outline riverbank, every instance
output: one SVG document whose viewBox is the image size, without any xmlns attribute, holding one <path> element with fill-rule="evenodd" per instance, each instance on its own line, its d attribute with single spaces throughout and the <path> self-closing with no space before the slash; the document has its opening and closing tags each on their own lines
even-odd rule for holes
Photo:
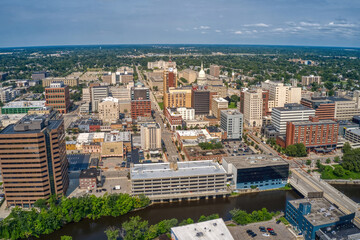
<svg viewBox="0 0 360 240">
<path fill-rule="evenodd" d="M 197 201 L 187 201 L 167 203 L 159 203 L 153 204 L 141 210 L 134 211 L 118 217 L 102 217 L 99 219 L 84 219 L 79 222 L 64 225 L 62 228 L 50 234 L 40 236 L 39 240 L 46 240 L 50 239 L 59 240 L 61 236 L 66 235 L 72 236 L 74 240 L 83 240 L 81 239 L 93 240 L 106 239 L 105 231 L 107 227 L 112 226 L 120 228 L 123 222 L 128 221 L 130 217 L 139 216 L 144 220 L 148 221 L 151 226 L 163 220 L 175 218 L 181 221 L 189 218 L 198 219 L 203 215 L 208 216 L 212 214 L 217 214 L 226 221 L 231 219 L 230 211 L 235 208 L 244 210 L 248 212 L 259 210 L 264 207 L 271 211 L 284 211 L 287 200 L 301 199 L 303 197 L 294 191 L 282 191 L 278 190 L 276 191 L 257 192 L 239 195 L 238 197 L 209 199 L 201 199 Z"/>
<path fill-rule="evenodd" d="M 323 180 L 330 184 L 343 184 L 348 185 L 346 184 L 351 185 L 360 185 L 360 179 L 354 179 L 356 180 L 350 179 L 351 180 L 343 179 L 321 179 Z"/>
<path fill-rule="evenodd" d="M 264 190 L 254 189 L 249 189 L 235 190 L 238 192 L 232 192 L 229 197 L 235 197 L 246 194 L 253 193 L 265 192 L 278 191 L 285 191 L 294 190 L 293 187 L 292 188 L 290 184 L 287 184 L 287 185 L 281 188 L 271 189 Z"/>
</svg>

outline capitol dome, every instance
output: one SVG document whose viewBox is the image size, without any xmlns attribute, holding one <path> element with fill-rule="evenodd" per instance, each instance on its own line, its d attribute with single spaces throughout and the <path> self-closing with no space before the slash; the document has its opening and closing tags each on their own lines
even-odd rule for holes
<svg viewBox="0 0 360 240">
<path fill-rule="evenodd" d="M 206 74 L 203 68 L 203 63 L 201 63 L 201 69 L 198 75 L 197 82 L 198 85 L 205 85 L 206 83 Z"/>
</svg>

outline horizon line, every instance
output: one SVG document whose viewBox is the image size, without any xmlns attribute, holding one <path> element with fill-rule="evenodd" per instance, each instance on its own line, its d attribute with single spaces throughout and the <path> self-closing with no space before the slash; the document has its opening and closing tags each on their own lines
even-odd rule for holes
<svg viewBox="0 0 360 240">
<path fill-rule="evenodd" d="M 75 44 L 53 45 L 43 45 L 27 46 L 5 47 L 0 47 L 0 49 L 12 49 L 31 48 L 35 48 L 68 47 L 91 47 L 114 46 L 177 46 L 175 45 L 182 46 L 250 46 L 257 47 L 261 46 L 278 47 L 300 47 L 321 48 L 349 48 L 360 49 L 360 45 L 359 47 L 349 46 L 327 46 L 305 45 L 290 45 L 282 44 L 278 45 L 274 44 L 245 44 L 227 43 L 223 44 L 219 43 L 153 43 L 135 43 L 137 44 L 132 43 L 130 44 L 124 43 L 122 44 Z"/>
</svg>

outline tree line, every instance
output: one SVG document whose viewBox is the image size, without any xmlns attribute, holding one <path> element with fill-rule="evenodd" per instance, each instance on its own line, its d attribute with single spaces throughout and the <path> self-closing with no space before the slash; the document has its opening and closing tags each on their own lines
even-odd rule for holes
<svg viewBox="0 0 360 240">
<path fill-rule="evenodd" d="M 78 222 L 84 218 L 95 219 L 105 216 L 112 216 L 114 217 L 123 215 L 135 209 L 142 208 L 148 206 L 150 202 L 150 200 L 144 196 L 138 196 L 132 197 L 127 194 L 106 194 L 100 198 L 93 195 L 87 195 L 77 198 L 69 198 L 63 197 L 59 199 L 56 195 L 52 195 L 49 200 L 39 199 L 34 205 L 35 207 L 30 210 L 23 210 L 17 207 L 12 210 L 9 216 L 0 222 L 0 239 L 16 239 L 34 237 L 38 237 L 43 234 L 49 234 L 65 225 L 65 224 L 73 222 Z"/>
</svg>

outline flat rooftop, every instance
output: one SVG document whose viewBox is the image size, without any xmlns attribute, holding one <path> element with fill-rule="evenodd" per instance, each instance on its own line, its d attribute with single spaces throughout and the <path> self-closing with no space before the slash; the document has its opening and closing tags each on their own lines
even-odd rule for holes
<svg viewBox="0 0 360 240">
<path fill-rule="evenodd" d="M 239 169 L 248 168 L 256 168 L 270 166 L 284 165 L 288 165 L 288 163 L 279 157 L 270 155 L 265 155 L 259 154 L 257 155 L 246 155 L 242 156 L 224 157 L 223 160 L 225 160 L 228 164 L 232 164 L 235 168 Z"/>
<path fill-rule="evenodd" d="M 294 126 L 312 125 L 316 125 L 331 124 L 336 124 L 338 123 L 332 120 L 319 120 L 319 122 L 315 122 L 308 120 L 305 121 L 299 121 L 293 122 L 291 123 L 295 125 Z"/>
<path fill-rule="evenodd" d="M 6 103 L 4 107 L 1 108 L 33 108 L 37 107 L 37 108 L 41 107 L 45 107 L 45 102 L 47 101 L 14 101 L 12 102 Z"/>
<path fill-rule="evenodd" d="M 304 198 L 306 199 L 301 199 L 293 200 L 289 201 L 294 207 L 298 209 L 300 205 L 300 203 L 310 203 L 311 205 L 311 210 L 309 214 L 304 216 L 309 222 L 315 226 L 333 223 L 338 221 L 340 220 L 339 218 L 343 216 L 348 215 L 341 211 L 327 200 L 324 198 L 309 198 L 311 199 Z"/>
<path fill-rule="evenodd" d="M 41 132 L 46 128 L 52 130 L 52 129 L 56 129 L 62 124 L 63 120 L 51 120 L 47 121 L 46 116 L 31 115 L 27 115 L 21 119 L 15 124 L 11 124 L 4 128 L 0 133 L 1 134 L 26 134 L 37 133 Z"/>
<path fill-rule="evenodd" d="M 295 104 L 285 104 L 285 106 L 283 107 L 279 107 L 273 108 L 274 110 L 283 111 L 300 111 L 309 110 L 314 111 L 314 109 L 307 107 L 303 105 L 294 103 Z"/>
<path fill-rule="evenodd" d="M 348 129 L 345 131 L 350 132 L 356 135 L 360 135 L 360 129 L 356 128 L 358 129 Z"/>
<path fill-rule="evenodd" d="M 221 103 L 228 103 L 228 101 L 223 98 L 215 98 L 214 101 Z"/>
<path fill-rule="evenodd" d="M 199 240 L 203 239 L 204 240 L 235 240 L 226 226 L 222 218 L 218 219 L 211 220 L 202 222 L 181 226 L 171 228 L 171 232 L 175 235 L 177 240 L 192 240 L 194 239 Z"/>
<path fill-rule="evenodd" d="M 162 163 L 140 164 L 135 164 L 133 168 L 131 168 L 130 172 L 132 180 L 164 178 L 177 177 L 183 177 L 198 176 L 214 174 L 226 174 L 225 169 L 220 165 L 210 160 L 204 161 L 182 162 L 177 162 L 178 169 L 174 170 L 170 168 L 170 163 Z"/>
</svg>

